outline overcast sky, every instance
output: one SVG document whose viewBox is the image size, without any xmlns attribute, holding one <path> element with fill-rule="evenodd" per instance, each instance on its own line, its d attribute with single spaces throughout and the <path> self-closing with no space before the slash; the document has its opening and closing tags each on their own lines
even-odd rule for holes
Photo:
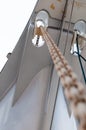
<svg viewBox="0 0 86 130">
<path fill-rule="evenodd" d="M 15 45 L 17 42 L 26 24 L 29 19 L 30 16 L 33 10 L 37 0 L 0 0 L 0 70 L 2 69 L 3 65 L 6 61 L 7 60 L 6 55 L 9 53 L 7 52 L 12 52 L 12 51 L 15 46 Z"/>
</svg>

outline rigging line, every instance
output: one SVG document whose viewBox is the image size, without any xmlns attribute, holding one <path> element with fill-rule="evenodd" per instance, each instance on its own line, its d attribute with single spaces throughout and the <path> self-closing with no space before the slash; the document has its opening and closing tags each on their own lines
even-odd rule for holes
<svg viewBox="0 0 86 130">
<path fill-rule="evenodd" d="M 67 33 L 65 45 L 63 55 L 65 55 L 65 53 L 68 41 L 69 31 L 71 23 L 71 22 L 73 11 L 75 0 L 73 0 L 72 5 L 70 17 L 68 27 L 68 32 Z"/>
<path fill-rule="evenodd" d="M 45 32 L 52 44 L 53 43 L 52 45 L 54 45 L 53 47 L 54 47 L 54 49 L 55 49 L 59 56 L 60 56 L 54 44 L 52 39 L 52 41 L 48 34 Z M 70 108 L 69 108 L 67 99 L 66 99 L 64 94 L 65 102 L 66 102 L 66 106 L 67 106 L 68 113 L 70 117 Z M 52 128 L 52 121 L 53 121 L 53 117 L 54 117 L 55 106 L 54 106 L 54 109 L 53 109 L 52 121 L 51 121 L 51 127 L 50 128 Z M 60 83 L 60 79 L 59 78 L 58 87 Z M 66 67 L 63 61 L 64 66 Z M 62 59 L 63 57 L 60 57 Z M 56 105 L 56 103 L 54 105 Z M 56 99 L 57 99 L 57 96 Z M 67 69 L 67 68 L 66 68 Z M 63 88 L 62 88 L 63 89 Z M 51 130 L 51 129 L 50 130 Z"/>
<path fill-rule="evenodd" d="M 78 34 L 76 39 L 77 43 L 76 45 L 77 45 L 78 57 L 80 65 L 82 72 L 85 83 L 86 85 L 86 78 L 84 70 L 80 57 L 79 52 L 78 39 Z"/>
<path fill-rule="evenodd" d="M 77 53 L 75 54 L 78 54 L 86 63 L 86 60 L 83 56 L 78 53 L 79 52 L 74 51 L 73 54 Z"/>
<path fill-rule="evenodd" d="M 62 19 L 60 26 L 61 29 L 60 30 L 59 38 L 58 39 L 57 46 L 59 46 L 60 41 L 62 32 L 63 30 L 63 25 L 65 16 L 67 9 L 68 4 L 68 0 L 66 0 L 66 1 L 63 14 Z"/>
<path fill-rule="evenodd" d="M 51 40 L 50 34 L 49 36 L 48 32 L 44 31 L 44 32 L 46 35 L 48 39 L 48 41 L 49 39 L 53 47 L 61 61 L 67 71 L 70 71 L 71 68 L 66 66 L 68 63 L 65 59 L 61 53 L 59 47 L 58 49 L 56 45 L 53 40 L 52 38 Z"/>
<path fill-rule="evenodd" d="M 53 43 L 53 40 L 51 40 L 50 36 L 48 35 L 48 33 L 45 32 L 50 41 L 51 41 L 51 43 L 53 46 L 56 52 L 57 52 L 59 57 L 60 57 L 60 60 L 62 60 L 62 62 L 64 64 L 65 69 L 67 69 L 67 71 L 69 71 L 69 69 L 68 68 L 66 68 L 65 64 L 66 62 L 63 62 L 63 60 L 64 58 L 62 56 L 60 56 L 60 53 L 58 53 L 59 50 L 57 50 L 56 46 L 55 46 L 55 44 Z M 65 98 L 66 103 L 68 111 L 70 117 L 70 111 L 68 106 L 68 103 L 67 103 L 68 101 L 66 100 L 65 95 L 64 98 Z M 68 74 L 66 73 L 66 74 Z M 53 43 L 53 44 L 52 43 Z"/>
<path fill-rule="evenodd" d="M 57 72 L 60 78 L 62 85 L 64 88 L 65 95 L 68 100 L 69 100 L 75 116 L 78 120 L 80 124 L 80 130 L 86 130 L 86 90 L 82 84 L 83 83 L 79 82 L 75 74 L 72 70 L 70 66 L 66 61 L 66 60 L 53 40 L 43 27 L 41 27 L 41 31 L 44 39 L 48 48 L 49 52 L 55 66 Z M 57 49 L 57 53 L 55 49 L 55 47 Z M 64 65 L 63 63 L 65 63 L 65 67 Z"/>
</svg>

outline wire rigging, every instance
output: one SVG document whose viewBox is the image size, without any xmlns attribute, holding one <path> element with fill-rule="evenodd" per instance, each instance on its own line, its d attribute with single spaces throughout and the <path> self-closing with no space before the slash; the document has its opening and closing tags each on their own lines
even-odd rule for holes
<svg viewBox="0 0 86 130">
<path fill-rule="evenodd" d="M 77 44 L 76 42 L 77 50 L 78 54 L 77 52 L 78 56 L 78 57 L 80 65 L 82 72 L 85 83 L 86 85 L 86 77 L 82 63 L 79 50 L 78 41 L 78 34 L 76 40 Z M 85 58 L 85 60 L 86 60 L 86 59 Z"/>
<path fill-rule="evenodd" d="M 75 54 L 75 53 L 78 54 L 86 63 L 86 60 L 82 55 L 75 51 L 72 53 Z"/>
</svg>

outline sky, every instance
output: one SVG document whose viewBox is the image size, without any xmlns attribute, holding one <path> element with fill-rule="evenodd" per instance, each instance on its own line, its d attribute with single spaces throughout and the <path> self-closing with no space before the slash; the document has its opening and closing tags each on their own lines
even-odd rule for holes
<svg viewBox="0 0 86 130">
<path fill-rule="evenodd" d="M 13 50 L 18 40 L 21 35 L 22 31 L 23 33 L 24 28 L 28 21 L 30 17 L 35 5 L 37 1 L 38 0 L 0 0 L 0 71 L 1 71 L 3 67 L 7 60 L 6 55 L 7 57 L 7 54 Z"/>
</svg>

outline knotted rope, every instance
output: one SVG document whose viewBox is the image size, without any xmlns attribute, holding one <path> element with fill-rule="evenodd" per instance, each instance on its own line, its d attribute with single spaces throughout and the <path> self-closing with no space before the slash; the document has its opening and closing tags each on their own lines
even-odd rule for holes
<svg viewBox="0 0 86 130">
<path fill-rule="evenodd" d="M 79 82 L 76 75 L 73 71 L 69 64 L 68 63 L 65 58 L 62 54 L 59 49 L 54 42 L 51 37 L 46 30 L 42 27 L 39 28 L 39 29 L 46 43 L 50 54 L 56 69 L 57 73 L 60 78 L 62 85 L 64 88 L 65 95 L 66 97 L 70 102 L 71 107 L 72 107 L 73 112 L 75 116 L 78 120 L 80 124 L 79 129 L 82 130 L 86 130 L 86 90 L 82 84 L 82 83 Z"/>
</svg>

